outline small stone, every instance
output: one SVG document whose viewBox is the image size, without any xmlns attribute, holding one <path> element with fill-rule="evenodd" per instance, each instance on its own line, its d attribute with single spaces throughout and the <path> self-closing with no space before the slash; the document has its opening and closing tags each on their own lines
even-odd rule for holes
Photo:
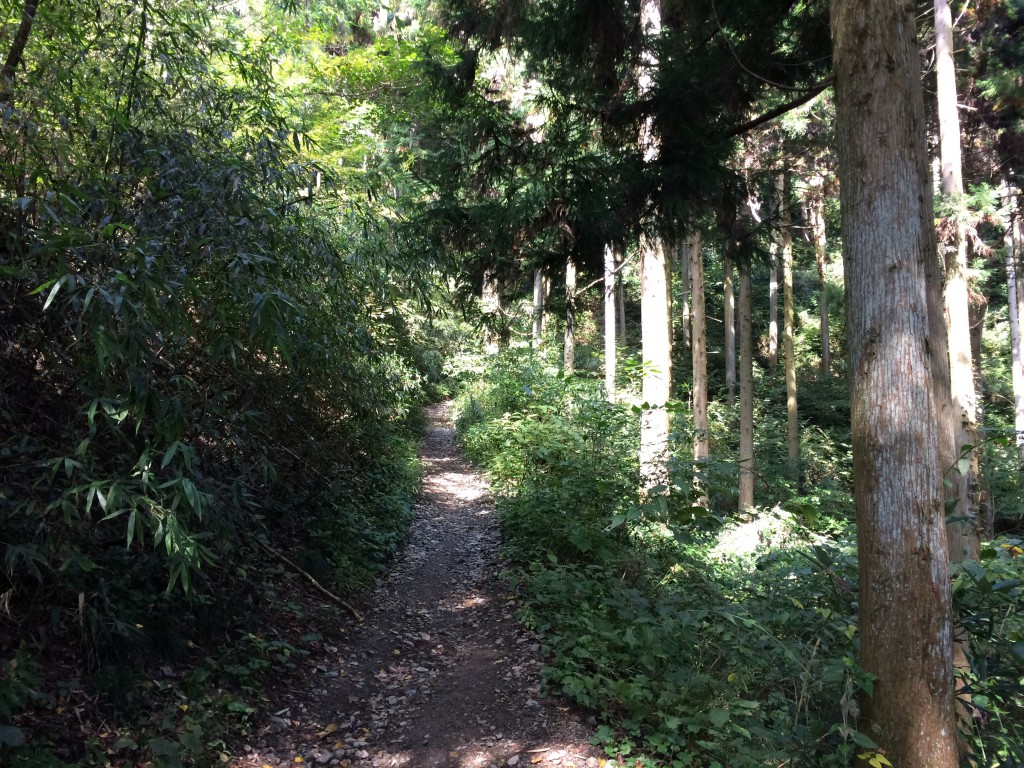
<svg viewBox="0 0 1024 768">
<path fill-rule="evenodd" d="M 587 768 L 597 768 L 598 764 L 598 759 L 591 757 L 587 759 L 586 764 Z"/>
<path fill-rule="evenodd" d="M 518 764 L 520 759 L 518 755 L 515 755 L 507 759 L 506 765 L 510 766 L 514 766 Z"/>
<path fill-rule="evenodd" d="M 324 751 L 317 755 L 315 759 L 318 764 L 322 765 L 326 765 L 332 760 L 334 756 L 332 752 L 328 751 Z"/>
</svg>

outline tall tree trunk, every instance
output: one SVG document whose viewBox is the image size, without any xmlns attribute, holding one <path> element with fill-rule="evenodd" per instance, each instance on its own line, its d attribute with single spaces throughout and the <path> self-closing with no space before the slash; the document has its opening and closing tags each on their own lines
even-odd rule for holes
<svg viewBox="0 0 1024 768">
<path fill-rule="evenodd" d="M 1020 469 L 1024 472 L 1024 356 L 1022 356 L 1021 321 L 1019 306 L 1022 286 L 1018 283 L 1017 264 L 1017 253 L 1021 242 L 1012 234 L 1017 222 L 1012 221 L 1005 240 L 1005 263 L 1007 275 L 1008 301 L 1011 350 L 1012 381 L 1015 409 L 1014 427 L 1016 435 L 1016 445 Z"/>
<path fill-rule="evenodd" d="M 779 244 L 775 239 L 770 244 L 769 275 L 769 338 L 768 361 L 770 373 L 774 374 L 777 370 L 778 360 L 779 337 L 778 328 L 778 278 Z"/>
<path fill-rule="evenodd" d="M 667 271 L 664 248 L 658 237 L 645 238 L 641 241 L 641 319 L 643 371 L 642 388 L 643 409 L 641 417 L 640 470 L 645 492 L 658 487 L 668 488 L 668 468 L 669 414 L 666 406 L 669 398 L 671 379 L 671 361 L 669 340 Z"/>
<path fill-rule="evenodd" d="M 735 299 L 733 281 L 733 271 L 732 244 L 728 237 L 723 245 L 723 279 L 724 313 L 723 323 L 724 327 L 724 352 L 726 383 L 726 398 L 729 405 L 734 404 L 736 392 L 736 345 L 735 322 Z"/>
<path fill-rule="evenodd" d="M 542 300 L 541 304 L 542 308 L 541 319 L 541 337 L 543 338 L 549 328 L 550 314 L 551 278 L 545 273 L 542 280 Z"/>
<path fill-rule="evenodd" d="M 615 292 L 616 296 L 615 303 L 616 312 L 617 334 L 620 343 L 625 344 L 626 340 L 625 290 L 623 270 L 623 259 L 618 257 L 614 267 L 616 271 L 615 276 Z"/>
<path fill-rule="evenodd" d="M 0 74 L 0 103 L 12 103 L 12 89 L 17 68 L 20 63 L 32 29 L 40 0 L 26 0 L 19 27 L 13 39 Z"/>
<path fill-rule="evenodd" d="M 615 290 L 616 266 L 615 250 L 611 244 L 606 244 L 604 252 L 604 322 L 605 384 L 606 396 L 609 402 L 614 403 L 616 399 L 616 313 Z"/>
<path fill-rule="evenodd" d="M 956 416 L 955 451 L 958 456 L 968 447 L 978 443 L 978 414 L 971 346 L 969 294 L 967 274 L 967 247 L 962 212 L 963 195 L 961 141 L 958 111 L 951 11 L 947 0 L 934 0 L 937 109 L 940 145 L 940 187 L 944 203 L 953 209 L 950 231 L 951 240 L 945 248 L 945 283 L 944 298 L 951 394 Z M 967 462 L 960 462 L 947 474 L 955 489 L 957 502 L 954 521 L 949 523 L 947 532 L 950 560 L 955 563 L 980 558 L 980 523 L 978 518 L 977 487 L 980 473 L 979 450 L 971 448 Z M 953 662 L 961 704 L 957 711 L 962 730 L 971 727 L 968 686 L 970 673 L 969 634 L 958 622 L 954 627 Z M 961 752 L 967 752 L 966 744 L 961 740 Z"/>
<path fill-rule="evenodd" d="M 709 457 L 707 363 L 707 347 L 704 268 L 700 232 L 695 230 L 689 233 L 686 242 L 689 257 L 692 292 L 692 388 L 694 432 L 693 455 L 695 461 L 703 461 Z"/>
<path fill-rule="evenodd" d="M 692 345 L 692 312 L 691 301 L 692 291 L 690 278 L 691 274 L 691 268 L 689 248 L 689 242 L 684 242 L 682 246 L 682 253 L 679 258 L 680 266 L 681 300 L 681 322 L 684 346 L 689 349 Z"/>
<path fill-rule="evenodd" d="M 818 277 L 818 293 L 820 332 L 820 347 L 819 378 L 825 381 L 830 375 L 831 364 L 830 357 L 830 333 L 826 278 L 827 260 L 827 238 L 824 214 L 824 178 L 819 175 L 811 179 L 808 203 Z"/>
<path fill-rule="evenodd" d="M 1017 205 L 1016 216 L 1012 219 L 1013 245 L 1018 273 L 1020 273 L 1022 265 L 1024 265 L 1024 192 L 1017 189 Z M 1024 292 L 1018 288 L 1017 299 L 1018 330 L 1024 339 Z"/>
<path fill-rule="evenodd" d="M 858 552 L 861 666 L 875 677 L 872 695 L 863 697 L 859 729 L 878 742 L 893 766 L 955 768 L 959 763 L 952 681 L 952 619 L 943 469 L 952 459 L 954 441 L 945 330 L 936 295 L 939 287 L 931 188 L 929 183 L 924 112 L 913 3 L 882 0 L 833 0 L 831 7 L 841 195 Z"/>
<path fill-rule="evenodd" d="M 640 451 L 639 458 L 643 492 L 667 492 L 669 484 L 668 472 L 669 417 L 667 406 L 671 388 L 670 299 L 669 274 L 663 242 L 657 234 L 646 234 L 641 237 L 640 247 L 642 352 L 643 364 L 642 396 L 644 403 L 641 418 Z M 649 40 L 661 33 L 661 0 L 643 0 L 641 7 L 642 32 Z M 645 164 L 651 165 L 657 161 L 660 151 L 660 141 L 652 118 L 647 118 L 641 130 L 640 143 Z M 639 92 L 646 95 L 653 86 L 653 73 L 657 63 L 652 46 L 648 45 L 642 53 L 642 61 L 637 79 Z"/>
<path fill-rule="evenodd" d="M 738 264 L 739 278 L 740 369 L 739 489 L 738 504 L 739 510 L 742 514 L 754 506 L 754 453 L 753 430 L 753 340 L 752 317 L 752 284 L 749 261 L 745 259 Z"/>
<path fill-rule="evenodd" d="M 988 297 L 980 294 L 976 294 L 971 296 L 970 313 L 972 359 L 974 363 L 975 392 L 977 401 L 977 424 L 983 424 L 985 420 L 984 408 L 986 383 L 982 361 L 982 347 L 985 324 L 989 302 Z M 975 496 L 979 531 L 979 535 L 984 539 L 991 539 L 994 535 L 995 509 L 990 479 L 985 473 L 979 473 Z M 982 462 L 984 455 L 981 448 L 978 448 L 978 459 Z"/>
<path fill-rule="evenodd" d="M 535 349 L 541 347 L 543 326 L 544 304 L 544 278 L 541 270 L 536 270 L 534 274 L 533 303 L 533 315 L 532 344 Z"/>
<path fill-rule="evenodd" d="M 565 284 L 565 297 L 566 305 L 563 359 L 563 371 L 566 376 L 570 376 L 574 373 L 575 367 L 576 286 L 576 266 L 571 257 L 566 261 Z"/>
<path fill-rule="evenodd" d="M 1024 193 L 1018 188 L 1016 216 L 1012 220 L 1012 251 L 1014 255 L 1017 274 L 1020 274 L 1024 265 Z M 1024 341 L 1024 290 L 1018 282 L 1016 298 L 1017 315 L 1018 353 L 1021 359 L 1018 364 L 1020 375 L 1024 378 L 1024 353 L 1020 348 Z M 1015 428 L 1017 436 L 1018 457 L 1021 471 L 1024 472 L 1024 416 L 1021 411 L 1024 407 L 1024 399 L 1018 401 L 1015 395 Z"/>
<path fill-rule="evenodd" d="M 784 332 L 784 364 L 786 384 L 787 414 L 787 455 L 790 478 L 799 491 L 801 471 L 800 437 L 798 413 L 798 398 L 795 347 L 795 314 L 793 288 L 792 216 L 790 206 L 790 182 L 789 175 L 784 173 L 778 177 L 777 182 L 782 200 L 780 231 L 780 242 L 783 268 Z"/>
<path fill-rule="evenodd" d="M 958 116 L 951 14 L 948 0 L 934 0 L 936 43 L 937 109 L 939 123 L 941 166 L 941 189 L 944 202 L 954 210 L 950 228 L 951 241 L 945 251 L 945 305 L 951 387 L 954 406 L 959 417 L 955 453 L 960 454 L 964 446 L 977 444 L 977 404 L 970 338 L 970 322 L 966 243 L 963 221 L 960 212 L 963 206 L 963 191 L 960 129 Z M 953 562 L 977 558 L 981 553 L 975 489 L 979 469 L 976 451 L 972 450 L 964 471 L 949 473 L 956 487 L 958 502 L 955 516 L 961 520 L 950 524 L 949 537 L 950 555 Z"/>
</svg>

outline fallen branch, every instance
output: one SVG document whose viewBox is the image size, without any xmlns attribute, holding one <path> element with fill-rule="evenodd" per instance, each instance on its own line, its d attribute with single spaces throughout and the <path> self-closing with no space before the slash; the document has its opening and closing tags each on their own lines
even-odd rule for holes
<svg viewBox="0 0 1024 768">
<path fill-rule="evenodd" d="M 363 615 L 351 605 L 328 590 L 323 586 L 309 573 L 279 551 L 262 542 L 257 541 L 258 545 L 290 567 L 298 573 L 306 577 L 317 590 L 335 603 L 349 611 L 358 621 L 363 622 Z"/>
</svg>

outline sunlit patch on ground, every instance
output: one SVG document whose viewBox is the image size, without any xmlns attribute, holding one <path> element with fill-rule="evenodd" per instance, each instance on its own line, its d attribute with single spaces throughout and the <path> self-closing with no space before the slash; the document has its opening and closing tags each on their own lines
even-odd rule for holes
<svg viewBox="0 0 1024 768">
<path fill-rule="evenodd" d="M 768 510 L 752 512 L 753 519 L 730 523 L 720 533 L 716 544 L 710 553 L 713 558 L 721 559 L 734 558 L 749 558 L 766 548 L 785 546 L 792 537 L 795 523 L 792 515 L 778 506 Z"/>
</svg>

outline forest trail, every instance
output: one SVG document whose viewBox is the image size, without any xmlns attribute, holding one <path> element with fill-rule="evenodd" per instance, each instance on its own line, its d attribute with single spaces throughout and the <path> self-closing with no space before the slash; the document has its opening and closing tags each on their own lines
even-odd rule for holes
<svg viewBox="0 0 1024 768">
<path fill-rule="evenodd" d="M 483 768 L 505 766 L 597 766 L 602 752 L 588 743 L 592 729 L 564 702 L 540 696 L 540 641 L 515 621 L 516 602 L 499 577 L 499 527 L 485 480 L 463 457 L 449 418 L 449 402 L 428 408 L 428 425 L 419 451 L 425 474 L 408 545 L 369 599 L 363 622 L 348 624 L 338 645 L 324 645 L 304 692 L 291 689 L 273 692 L 275 704 L 236 766 L 325 765 L 382 768 Z"/>
</svg>

